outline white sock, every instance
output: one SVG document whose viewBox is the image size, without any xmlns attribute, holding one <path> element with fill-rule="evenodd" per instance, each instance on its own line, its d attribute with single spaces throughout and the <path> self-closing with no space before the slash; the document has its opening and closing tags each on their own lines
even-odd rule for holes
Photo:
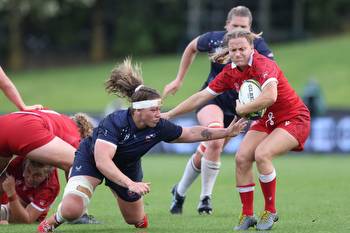
<svg viewBox="0 0 350 233">
<path fill-rule="evenodd" d="M 193 158 L 195 155 L 194 153 L 189 160 L 186 166 L 182 177 L 177 187 L 177 193 L 181 196 L 185 196 L 186 193 L 188 189 L 196 179 L 200 173 L 201 171 L 200 169 L 196 168 L 193 162 Z"/>
<path fill-rule="evenodd" d="M 218 174 L 219 174 L 221 164 L 220 162 L 216 162 L 210 161 L 202 157 L 201 162 L 201 170 L 202 184 L 202 188 L 200 197 L 201 201 L 205 196 L 210 196 L 211 198 L 213 188 Z"/>
</svg>

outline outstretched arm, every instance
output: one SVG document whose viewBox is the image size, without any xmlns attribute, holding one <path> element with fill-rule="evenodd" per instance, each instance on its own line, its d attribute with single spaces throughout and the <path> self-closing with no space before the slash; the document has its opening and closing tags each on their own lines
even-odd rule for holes
<svg viewBox="0 0 350 233">
<path fill-rule="evenodd" d="M 7 76 L 1 67 L 0 68 L 0 88 L 11 102 L 15 104 L 16 107 L 20 110 L 26 110 L 41 109 L 44 107 L 41 105 L 26 106 L 23 101 L 20 94 L 15 86 Z"/>
<path fill-rule="evenodd" d="M 163 91 L 163 98 L 167 97 L 170 94 L 174 95 L 178 90 L 181 86 L 183 82 L 185 76 L 196 55 L 197 51 L 197 45 L 198 37 L 197 37 L 188 44 L 182 56 L 179 67 L 178 72 L 176 77 L 173 81 L 166 85 Z"/>
<path fill-rule="evenodd" d="M 161 113 L 161 117 L 165 119 L 169 119 L 192 111 L 209 100 L 214 98 L 215 96 L 210 93 L 205 89 L 201 91 L 196 93 L 188 98 L 173 109 L 165 113 Z"/>
<path fill-rule="evenodd" d="M 243 131 L 247 124 L 246 120 L 242 118 L 240 120 L 236 121 L 236 117 L 227 128 L 211 128 L 200 126 L 195 126 L 187 128 L 183 128 L 183 131 L 180 137 L 172 142 L 178 143 L 183 142 L 192 142 L 203 141 L 219 139 L 229 137 L 234 137 L 236 136 Z"/>
</svg>

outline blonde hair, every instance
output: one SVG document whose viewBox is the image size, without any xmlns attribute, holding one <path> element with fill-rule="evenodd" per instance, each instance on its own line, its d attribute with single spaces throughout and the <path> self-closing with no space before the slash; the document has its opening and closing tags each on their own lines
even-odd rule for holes
<svg viewBox="0 0 350 233">
<path fill-rule="evenodd" d="M 247 17 L 249 20 L 249 24 L 251 27 L 253 18 L 251 12 L 248 7 L 242 6 L 238 6 L 233 8 L 229 11 L 226 22 L 228 22 L 232 20 L 234 16 L 243 17 Z"/>
<path fill-rule="evenodd" d="M 48 177 L 53 171 L 54 171 L 55 167 L 49 165 L 43 164 L 39 162 L 28 159 L 27 158 L 24 162 L 24 169 L 27 169 L 25 168 L 30 167 L 36 170 L 38 170 L 42 171 L 44 175 Z"/>
<path fill-rule="evenodd" d="M 87 114 L 83 113 L 75 113 L 71 118 L 76 124 L 79 130 L 80 135 L 81 139 L 83 139 L 87 137 L 92 135 L 93 130 L 93 126 L 91 120 L 91 119 Z"/>
<path fill-rule="evenodd" d="M 122 98 L 127 98 L 131 102 L 141 101 L 146 100 L 150 100 L 160 98 L 160 94 L 154 89 L 144 86 L 143 85 L 143 80 L 141 72 L 141 68 L 139 64 L 132 65 L 131 58 L 126 58 L 123 62 L 116 65 L 112 71 L 109 79 L 105 82 L 106 90 L 109 94 L 114 94 Z"/>
<path fill-rule="evenodd" d="M 236 29 L 234 30 L 226 33 L 224 37 L 224 47 L 211 55 L 210 56 L 210 60 L 213 62 L 223 64 L 227 64 L 230 60 L 229 54 L 228 43 L 231 39 L 242 38 L 246 38 L 249 43 L 253 48 L 254 44 L 254 40 L 257 38 L 261 38 L 260 37 L 262 33 L 256 34 L 250 31 L 241 29 Z"/>
</svg>

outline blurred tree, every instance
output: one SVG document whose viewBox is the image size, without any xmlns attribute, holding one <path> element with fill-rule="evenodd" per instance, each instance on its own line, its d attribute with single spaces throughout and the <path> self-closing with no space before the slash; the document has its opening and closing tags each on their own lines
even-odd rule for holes
<svg viewBox="0 0 350 233">
<path fill-rule="evenodd" d="M 22 68 L 23 62 L 22 31 L 21 26 L 23 18 L 32 10 L 36 10 L 41 12 L 40 14 L 44 17 L 52 16 L 56 14 L 58 10 L 57 6 L 59 6 L 55 0 L 48 0 L 44 1 L 38 0 L 2 0 L 0 3 L 0 9 L 7 10 L 9 14 L 8 21 L 8 28 L 9 36 L 8 34 L 9 42 L 9 56 L 8 63 L 10 68 L 14 70 L 18 70 Z"/>
</svg>

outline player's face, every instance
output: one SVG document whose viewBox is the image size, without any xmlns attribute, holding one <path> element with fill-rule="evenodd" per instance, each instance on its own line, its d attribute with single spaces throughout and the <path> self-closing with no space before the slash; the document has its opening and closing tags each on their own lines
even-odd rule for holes
<svg viewBox="0 0 350 233">
<path fill-rule="evenodd" d="M 228 32 L 230 32 L 235 29 L 244 29 L 250 31 L 251 29 L 249 19 L 248 17 L 235 16 L 230 20 L 232 21 L 227 21 L 226 26 L 227 27 L 225 27 Z"/>
<path fill-rule="evenodd" d="M 47 177 L 47 174 L 42 170 L 37 168 L 33 168 L 30 166 L 26 166 L 23 173 L 24 181 L 26 186 L 29 187 L 36 187 L 40 185 Z"/>
<path fill-rule="evenodd" d="M 231 60 L 235 64 L 239 67 L 243 69 L 247 66 L 251 55 L 253 51 L 253 48 L 247 40 L 248 39 L 241 37 L 243 38 L 240 38 L 230 39 L 228 43 L 229 51 L 229 53 Z"/>
<path fill-rule="evenodd" d="M 141 115 L 141 120 L 146 126 L 151 127 L 155 127 L 159 121 L 160 119 L 160 107 L 153 107 L 149 108 L 143 109 L 141 111 L 140 117 Z"/>
</svg>

